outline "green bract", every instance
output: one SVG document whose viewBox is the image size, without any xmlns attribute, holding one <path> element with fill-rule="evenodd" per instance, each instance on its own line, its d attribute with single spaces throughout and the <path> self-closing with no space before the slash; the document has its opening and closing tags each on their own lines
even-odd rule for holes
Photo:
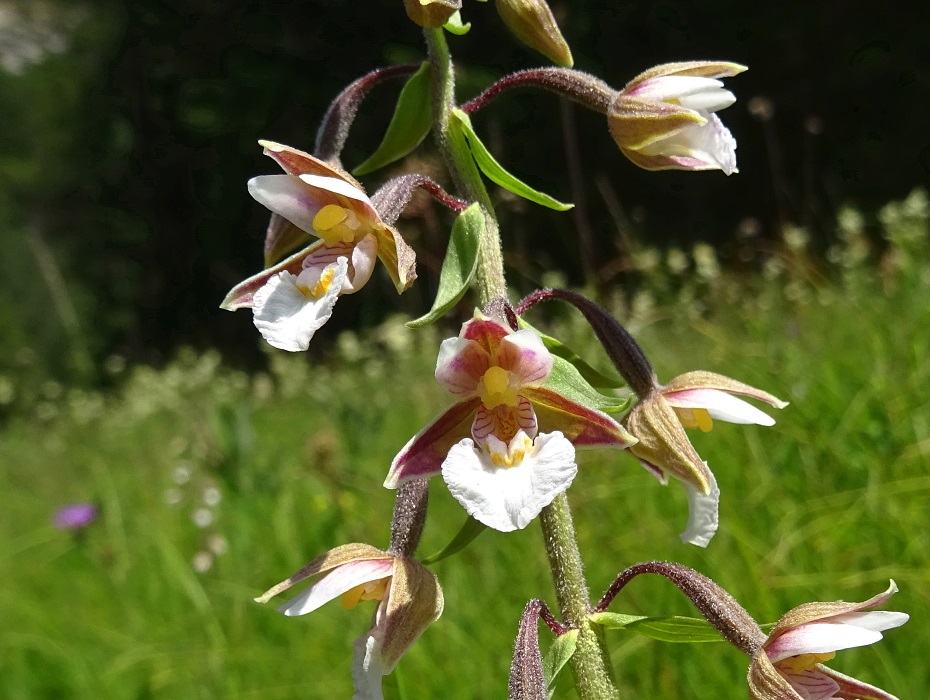
<svg viewBox="0 0 930 700">
<path fill-rule="evenodd" d="M 639 616 L 605 612 L 590 615 L 589 620 L 608 629 L 624 629 L 660 641 L 682 643 L 700 643 L 724 641 L 720 634 L 706 620 L 682 616 L 654 617 Z"/>
<path fill-rule="evenodd" d="M 431 324 L 444 315 L 464 294 L 473 280 L 477 267 L 480 242 L 480 234 L 484 227 L 484 217 L 477 204 L 473 204 L 458 216 L 454 224 L 449 244 L 440 274 L 439 288 L 431 310 L 425 315 L 406 324 L 409 328 L 418 328 Z"/>
<path fill-rule="evenodd" d="M 464 135 L 471 153 L 480 170 L 492 181 L 511 192 L 540 205 L 559 211 L 565 211 L 575 206 L 570 203 L 563 203 L 545 194 L 534 189 L 504 169 L 493 157 L 481 141 L 475 132 L 466 113 L 454 108 L 449 128 Z"/>
<path fill-rule="evenodd" d="M 429 64 L 425 61 L 419 70 L 408 79 L 398 98 L 394 113 L 383 138 L 375 153 L 352 171 L 354 175 L 365 175 L 405 156 L 418 146 L 430 131 L 433 120 L 429 88 L 430 75 Z"/>
</svg>

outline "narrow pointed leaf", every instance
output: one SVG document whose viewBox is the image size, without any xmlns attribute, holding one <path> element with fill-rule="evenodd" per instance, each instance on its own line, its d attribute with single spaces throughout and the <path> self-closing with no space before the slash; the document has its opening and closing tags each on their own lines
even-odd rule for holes
<svg viewBox="0 0 930 700">
<path fill-rule="evenodd" d="M 703 619 L 680 616 L 658 617 L 648 617 L 602 612 L 590 616 L 591 622 L 612 629 L 624 629 L 660 641 L 679 643 L 702 643 L 723 641 L 723 637 L 713 627 L 710 623 Z"/>
<path fill-rule="evenodd" d="M 552 371 L 543 385 L 584 406 L 602 411 L 606 413 L 617 413 L 627 410 L 632 399 L 628 396 L 609 396 L 596 391 L 584 378 L 576 367 L 564 358 L 554 355 Z"/>
<path fill-rule="evenodd" d="M 550 646 L 543 661 L 543 666 L 550 698 L 552 694 L 557 676 L 576 651 L 579 630 L 573 629 L 557 637 Z"/>
<path fill-rule="evenodd" d="M 381 143 L 372 155 L 353 170 L 353 174 L 359 176 L 372 172 L 405 156 L 417 147 L 429 132 L 433 122 L 429 85 L 429 64 L 425 61 L 419 70 L 408 79 L 398 98 L 394 113 Z"/>
<path fill-rule="evenodd" d="M 476 163 L 482 172 L 492 181 L 511 192 L 540 205 L 559 211 L 565 211 L 575 206 L 570 203 L 563 203 L 545 194 L 534 189 L 504 169 L 493 157 L 481 141 L 472 127 L 469 116 L 462 110 L 453 110 L 451 127 L 458 129 L 464 134 Z"/>
<path fill-rule="evenodd" d="M 458 216 L 453 226 L 448 249 L 440 272 L 439 287 L 431 310 L 425 315 L 406 324 L 409 328 L 418 328 L 431 324 L 447 313 L 464 294 L 472 282 L 477 268 L 480 239 L 485 223 L 483 214 L 477 204 L 473 204 Z"/>
<path fill-rule="evenodd" d="M 609 376 L 594 368 L 570 348 L 557 339 L 547 335 L 534 328 L 539 335 L 547 349 L 553 354 L 564 359 L 574 366 L 585 380 L 593 387 L 607 388 L 611 389 L 625 387 L 626 385 L 622 378 L 613 373 Z M 517 320 L 521 328 L 532 328 L 534 327 L 521 317 Z"/>
<path fill-rule="evenodd" d="M 471 27 L 471 22 L 463 23 L 461 16 L 460 11 L 455 11 L 444 26 L 445 29 L 451 33 L 459 36 L 467 34 Z"/>
<path fill-rule="evenodd" d="M 422 560 L 422 564 L 432 564 L 450 556 L 462 550 L 488 527 L 471 517 L 467 519 L 450 543 L 439 552 Z"/>
</svg>

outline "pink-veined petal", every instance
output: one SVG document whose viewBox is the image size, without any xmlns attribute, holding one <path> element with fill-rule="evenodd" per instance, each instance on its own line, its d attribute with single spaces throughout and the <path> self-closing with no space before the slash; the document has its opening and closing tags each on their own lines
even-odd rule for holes
<svg viewBox="0 0 930 700">
<path fill-rule="evenodd" d="M 853 698 L 864 700 L 899 700 L 898 697 L 881 689 L 859 680 L 838 672 L 820 664 L 818 670 L 833 680 L 838 686 L 837 696 L 844 699 Z"/>
<path fill-rule="evenodd" d="M 382 677 L 388 673 L 381 662 L 381 642 L 376 635 L 370 632 L 356 639 L 353 645 L 353 660 L 352 667 L 353 689 L 352 700 L 382 700 Z"/>
<path fill-rule="evenodd" d="M 518 397 L 518 405 L 513 408 L 503 405 L 497 407 L 493 409 L 486 409 L 483 404 L 479 403 L 471 429 L 472 438 L 479 443 L 492 434 L 500 438 L 521 429 L 531 438 L 535 437 L 538 431 L 537 419 L 531 403 L 523 397 Z"/>
<path fill-rule="evenodd" d="M 799 673 L 783 673 L 784 677 L 803 700 L 826 700 L 832 698 L 840 686 L 832 679 L 816 668 Z"/>
<path fill-rule="evenodd" d="M 512 466 L 496 466 L 487 451 L 479 447 L 470 439 L 466 439 L 453 446 L 442 466 L 443 477 L 451 493 L 472 517 L 491 528 L 504 532 L 525 528 L 558 494 L 566 490 L 577 473 L 574 448 L 564 436 L 557 433 L 537 435 L 521 459 Z M 519 432 L 508 447 L 491 435 L 487 443 L 499 454 L 512 453 L 518 442 L 530 440 Z"/>
<path fill-rule="evenodd" d="M 687 389 L 689 390 L 662 392 L 665 398 L 671 406 L 679 408 L 702 408 L 707 410 L 712 418 L 732 423 L 743 424 L 755 424 L 765 426 L 775 425 L 775 420 L 770 416 L 749 403 L 727 393 L 716 389 Z"/>
<path fill-rule="evenodd" d="M 502 340 L 508 335 L 514 332 L 510 327 L 495 319 L 487 317 L 476 311 L 476 316 L 464 324 L 459 335 L 463 339 L 476 341 L 491 355 L 495 355 Z"/>
<path fill-rule="evenodd" d="M 719 523 L 719 500 L 720 492 L 713 473 L 708 469 L 706 473 L 708 480 L 709 492 L 705 494 L 702 490 L 692 483 L 682 480 L 681 483 L 685 490 L 689 506 L 689 517 L 685 531 L 680 534 L 682 541 L 702 547 L 707 547 L 717 530 Z"/>
<path fill-rule="evenodd" d="M 376 559 L 374 560 L 359 560 L 347 563 L 327 573 L 294 598 L 281 605 L 277 610 L 287 616 L 297 616 L 309 613 L 359 585 L 391 576 L 394 565 L 394 560 Z"/>
<path fill-rule="evenodd" d="M 293 352 L 307 350 L 314 334 L 330 317 L 347 273 L 347 262 L 345 258 L 339 258 L 334 266 L 334 271 L 329 287 L 319 299 L 305 295 L 298 286 L 298 281 L 304 282 L 303 277 L 308 271 L 304 270 L 299 277 L 283 271 L 272 278 L 253 297 L 253 323 L 268 343 L 274 347 Z"/>
<path fill-rule="evenodd" d="M 724 88 L 721 81 L 711 78 L 692 76 L 665 76 L 645 81 L 626 93 L 641 99 L 655 101 L 664 101 L 670 98 L 687 109 L 715 112 L 735 104 L 736 98 L 732 93 Z"/>
<path fill-rule="evenodd" d="M 477 397 L 455 404 L 418 432 L 395 457 L 383 486 L 390 488 L 396 488 L 402 483 L 412 478 L 431 476 L 440 472 L 442 463 L 452 445 L 468 435 L 476 408 L 481 403 Z"/>
<path fill-rule="evenodd" d="M 540 385 L 548 377 L 553 365 L 552 355 L 544 345 L 540 336 L 535 330 L 527 328 L 512 333 L 501 340 L 498 350 L 497 364 L 501 367 L 514 375 L 515 383 L 521 387 Z"/>
<path fill-rule="evenodd" d="M 445 339 L 441 344 L 436 366 L 435 377 L 440 384 L 454 396 L 461 398 L 470 398 L 476 395 L 478 383 L 490 366 L 491 360 L 489 354 L 478 342 L 460 337 Z"/>
</svg>

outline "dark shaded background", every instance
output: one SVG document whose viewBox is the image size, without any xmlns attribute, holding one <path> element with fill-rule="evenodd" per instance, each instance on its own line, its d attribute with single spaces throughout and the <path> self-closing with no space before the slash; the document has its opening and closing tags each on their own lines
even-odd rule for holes
<svg viewBox="0 0 930 700">
<path fill-rule="evenodd" d="M 115 353 L 133 360 L 159 362 L 180 344 L 220 347 L 231 360 L 251 367 L 263 360 L 248 311 L 231 314 L 216 308 L 229 286 L 259 269 L 266 213 L 245 191 L 248 177 L 277 171 L 255 142 L 264 137 L 309 150 L 322 112 L 345 84 L 376 66 L 423 59 L 423 41 L 398 2 L 193 0 L 136 0 L 131 2 L 49 3 L 43 20 L 64 27 L 69 47 L 17 73 L 0 73 L 0 237 L 7 294 L 0 306 L 0 370 L 19 372 L 28 366 L 96 382 L 98 361 Z M 476 127 L 504 164 L 537 188 L 580 205 L 573 214 L 557 214 L 502 197 L 500 209 L 514 286 L 528 290 L 549 266 L 564 269 L 573 283 L 630 284 L 626 269 L 631 240 L 644 245 L 715 243 L 726 263 L 751 269 L 759 261 L 735 254 L 739 236 L 774 242 L 785 224 L 804 225 L 821 249 L 834 238 L 834 213 L 842 203 L 856 203 L 868 216 L 889 199 L 900 198 L 930 175 L 928 4 L 914 1 L 885 6 L 829 0 L 817 3 L 557 1 L 552 3 L 579 69 L 592 72 L 618 88 L 639 72 L 661 62 L 697 59 L 732 60 L 750 65 L 750 71 L 728 82 L 740 101 L 722 115 L 739 142 L 740 175 L 638 171 L 614 148 L 602 116 L 564 107 L 550 94 L 510 93 L 473 117 Z M 333 326 L 370 322 L 397 308 L 419 315 L 428 305 L 450 218 L 426 203 L 402 224 L 421 257 L 421 283 L 399 300 L 379 274 L 366 293 L 341 300 Z M 470 35 L 448 38 L 460 68 L 459 95 L 463 101 L 506 72 L 545 63 L 506 34 L 492 4 L 465 0 L 465 19 L 474 23 Z M 343 156 L 346 165 L 357 165 L 378 145 L 400 84 L 376 91 L 362 109 Z M 417 167 L 440 175 L 428 141 L 418 155 Z M 578 160 L 574 184 L 567 175 L 566 134 Z M 43 263 L 43 250 L 56 262 L 59 282 Z M 365 182 L 372 187 L 388 173 L 377 173 Z"/>
</svg>

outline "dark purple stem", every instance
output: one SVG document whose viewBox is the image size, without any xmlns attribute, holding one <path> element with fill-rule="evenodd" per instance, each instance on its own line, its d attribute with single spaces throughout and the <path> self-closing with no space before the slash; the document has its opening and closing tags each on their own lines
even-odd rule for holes
<svg viewBox="0 0 930 700">
<path fill-rule="evenodd" d="M 597 78 L 584 72 L 561 68 L 538 68 L 517 72 L 500 79 L 479 95 L 461 106 L 462 110 L 467 113 L 475 112 L 501 93 L 512 88 L 532 88 L 543 89 L 568 98 L 588 108 L 605 115 L 618 92 L 604 82 Z"/>
<path fill-rule="evenodd" d="M 549 299 L 560 299 L 573 305 L 585 316 L 615 367 L 630 387 L 640 399 L 647 397 L 660 386 L 653 368 L 640 347 L 629 333 L 609 312 L 580 294 L 562 289 L 543 289 L 532 293 L 519 302 L 515 308 L 515 312 L 520 315 L 537 303 Z"/>
<path fill-rule="evenodd" d="M 470 204 L 450 194 L 429 177 L 419 174 L 407 174 L 392 179 L 386 182 L 371 197 L 372 204 L 382 220 L 392 226 L 409 203 L 415 190 L 419 188 L 424 190 L 443 205 L 456 212 L 464 211 Z"/>
<path fill-rule="evenodd" d="M 595 613 L 604 612 L 627 583 L 640 574 L 651 573 L 665 577 L 677 586 L 689 599 L 714 628 L 729 642 L 752 657 L 760 648 L 767 637 L 755 621 L 730 594 L 706 576 L 683 565 L 670 562 L 653 561 L 635 564 L 619 574 L 594 609 Z"/>
<path fill-rule="evenodd" d="M 350 83 L 332 102 L 324 115 L 317 133 L 314 149 L 314 155 L 322 160 L 333 163 L 341 167 L 340 157 L 350 128 L 360 105 L 371 88 L 386 80 L 410 75 L 419 69 L 420 64 L 407 64 L 376 69 Z"/>
<path fill-rule="evenodd" d="M 390 545 L 387 551 L 398 556 L 413 557 L 419 543 L 425 524 L 427 512 L 429 478 L 419 478 L 407 482 L 397 489 L 394 510 L 391 525 L 391 538 Z"/>
</svg>

